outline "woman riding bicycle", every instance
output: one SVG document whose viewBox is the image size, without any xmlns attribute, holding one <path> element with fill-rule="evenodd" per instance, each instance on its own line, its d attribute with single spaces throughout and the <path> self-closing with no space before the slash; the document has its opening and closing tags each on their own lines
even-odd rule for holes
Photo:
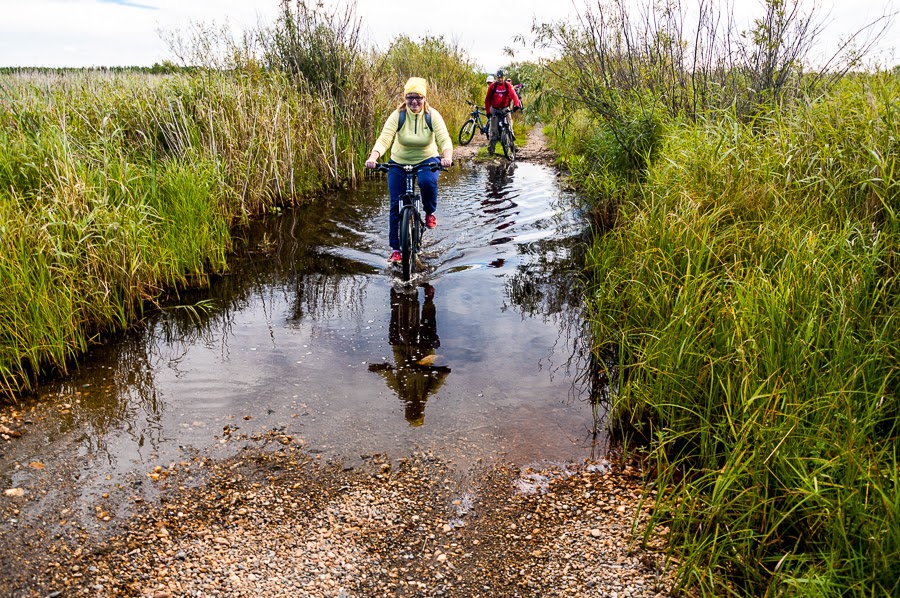
<svg viewBox="0 0 900 598">
<path fill-rule="evenodd" d="M 404 88 L 405 100 L 388 118 L 366 162 L 366 167 L 373 168 L 377 165 L 377 160 L 390 149 L 390 163 L 405 165 L 416 165 L 424 163 L 439 163 L 444 167 L 451 166 L 453 148 L 451 138 L 443 119 L 437 111 L 429 106 L 426 100 L 427 84 L 424 78 L 414 77 L 408 80 Z M 401 262 L 400 244 L 398 231 L 399 211 L 399 199 L 406 189 L 405 173 L 395 167 L 388 172 L 388 186 L 390 198 L 390 218 L 389 241 L 392 251 L 389 262 Z M 437 224 L 434 213 L 437 207 L 438 173 L 429 169 L 420 169 L 418 173 L 418 182 L 426 215 L 426 227 L 435 228 Z"/>
</svg>

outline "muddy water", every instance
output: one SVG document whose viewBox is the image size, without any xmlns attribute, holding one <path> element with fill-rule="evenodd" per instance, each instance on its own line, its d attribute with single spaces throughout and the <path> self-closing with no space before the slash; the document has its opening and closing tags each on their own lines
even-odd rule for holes
<svg viewBox="0 0 900 598">
<path fill-rule="evenodd" d="M 437 229 L 426 233 L 423 265 L 427 269 L 410 286 L 399 283 L 397 269 L 386 264 L 387 193 L 382 179 L 356 192 L 337 194 L 316 205 L 275 215 L 243 232 L 229 275 L 213 281 L 209 290 L 184 295 L 123 338 L 91 352 L 71 378 L 43 387 L 27 435 L 4 448 L 0 471 L 4 487 L 63 482 L 79 486 L 83 499 L 127 478 L 139 479 L 155 466 L 177 462 L 195 454 L 229 455 L 247 443 L 278 442 L 274 430 L 323 455 L 353 462 L 375 453 L 399 457 L 416 450 L 432 450 L 464 469 L 483 459 L 502 458 L 523 464 L 539 460 L 581 459 L 598 452 L 588 386 L 578 375 L 586 369 L 577 283 L 578 247 L 585 230 L 571 197 L 560 190 L 555 172 L 543 166 L 524 163 L 513 166 L 462 166 L 442 175 Z"/>
</svg>

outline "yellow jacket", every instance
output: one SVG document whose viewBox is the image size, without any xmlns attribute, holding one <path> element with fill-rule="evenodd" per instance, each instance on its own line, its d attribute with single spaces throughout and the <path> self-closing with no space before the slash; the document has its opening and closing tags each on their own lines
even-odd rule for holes
<svg viewBox="0 0 900 598">
<path fill-rule="evenodd" d="M 389 148 L 391 154 L 390 159 L 399 164 L 417 164 L 427 159 L 440 156 L 438 149 L 442 152 L 448 149 L 452 150 L 452 141 L 443 118 L 435 109 L 429 107 L 433 131 L 426 126 L 424 111 L 417 114 L 408 110 L 402 131 L 397 131 L 399 120 L 399 110 L 394 110 L 388 118 L 381 133 L 374 146 L 373 151 L 377 151 L 380 156 L 384 156 Z"/>
</svg>

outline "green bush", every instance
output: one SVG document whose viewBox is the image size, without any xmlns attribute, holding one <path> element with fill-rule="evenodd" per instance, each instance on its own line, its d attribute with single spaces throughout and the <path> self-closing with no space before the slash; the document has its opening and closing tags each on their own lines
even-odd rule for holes
<svg viewBox="0 0 900 598">
<path fill-rule="evenodd" d="M 644 178 L 631 181 L 633 201 L 618 202 L 617 226 L 598 237 L 589 254 L 591 284 L 587 295 L 597 349 L 617 345 L 623 382 L 613 407 L 613 425 L 648 443 L 658 476 L 655 522 L 671 525 L 670 548 L 679 561 L 680 582 L 708 594 L 895 595 L 900 587 L 900 489 L 898 485 L 900 354 L 897 203 L 900 199 L 894 122 L 898 92 L 896 79 L 878 76 L 848 82 L 822 102 L 773 113 L 747 124 L 725 113 L 695 125 L 672 127 Z"/>
</svg>

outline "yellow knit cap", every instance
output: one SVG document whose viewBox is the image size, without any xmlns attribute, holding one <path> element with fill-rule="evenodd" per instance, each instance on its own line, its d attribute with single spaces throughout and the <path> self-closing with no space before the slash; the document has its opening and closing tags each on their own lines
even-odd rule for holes
<svg viewBox="0 0 900 598">
<path fill-rule="evenodd" d="M 427 83 L 426 79 L 418 77 L 411 77 L 404 86 L 404 96 L 412 93 L 420 95 L 424 97 L 426 96 Z"/>
</svg>

